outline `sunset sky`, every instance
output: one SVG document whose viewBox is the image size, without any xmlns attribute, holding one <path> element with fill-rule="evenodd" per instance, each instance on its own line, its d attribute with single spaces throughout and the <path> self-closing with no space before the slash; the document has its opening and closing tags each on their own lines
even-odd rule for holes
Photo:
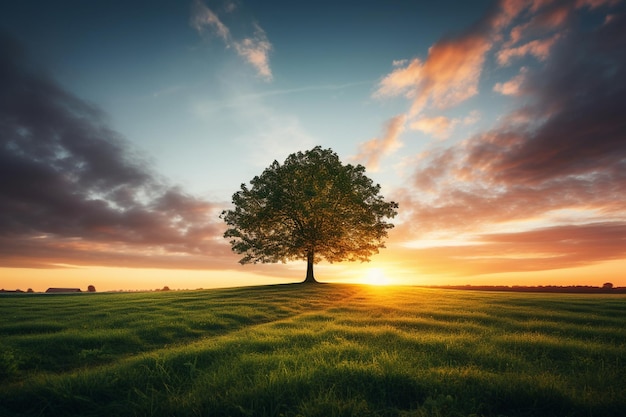
<svg viewBox="0 0 626 417">
<path fill-rule="evenodd" d="M 320 145 L 335 150 L 345 163 L 363 164 L 386 198 L 400 204 L 386 247 L 368 263 L 317 264 L 316 277 L 322 282 L 384 282 L 421 285 L 474 284 L 535 285 L 626 285 L 626 2 L 621 0 L 383 1 L 142 0 L 138 1 L 27 0 L 0 5 L 0 288 L 43 291 L 48 287 L 94 287 L 98 290 L 215 287 L 303 281 L 307 263 L 241 266 L 222 235 L 225 227 L 218 214 L 231 206 L 231 195 L 276 159 Z"/>
</svg>

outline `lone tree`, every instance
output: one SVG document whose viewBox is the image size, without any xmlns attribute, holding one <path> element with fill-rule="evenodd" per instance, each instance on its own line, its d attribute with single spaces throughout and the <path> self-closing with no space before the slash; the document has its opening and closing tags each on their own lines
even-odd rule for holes
<svg viewBox="0 0 626 417">
<path fill-rule="evenodd" d="M 393 224 L 386 222 L 384 218 L 393 218 L 397 213 L 398 203 L 385 201 L 379 194 L 380 187 L 365 175 L 365 168 L 360 165 L 343 165 L 334 151 L 317 146 L 309 151 L 290 154 L 282 165 L 275 160 L 261 175 L 252 179 L 250 189 L 245 183 L 233 196 L 234 209 L 222 211 L 221 217 L 229 227 L 223 236 L 230 239 L 233 252 L 244 255 L 239 263 L 273 263 L 301 259 L 307 261 L 306 283 L 315 283 L 313 265 L 323 259 L 330 262 L 349 261 L 368 261 L 370 256 L 385 246 L 383 240 L 387 235 L 387 230 L 393 228 Z"/>
</svg>

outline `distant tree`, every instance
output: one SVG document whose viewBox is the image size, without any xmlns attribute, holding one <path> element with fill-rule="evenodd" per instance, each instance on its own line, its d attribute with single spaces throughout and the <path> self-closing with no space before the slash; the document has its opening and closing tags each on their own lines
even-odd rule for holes
<svg viewBox="0 0 626 417">
<path fill-rule="evenodd" d="M 170 291 L 170 288 L 168 286 L 164 286 L 161 291 Z"/>
<path fill-rule="evenodd" d="M 96 292 L 96 290 L 95 286 L 91 285 L 89 285 L 88 288 L 88 292 Z"/>
<path fill-rule="evenodd" d="M 613 284 L 610 282 L 608 282 L 603 284 L 602 288 L 606 290 L 611 290 L 613 288 Z"/>
<path fill-rule="evenodd" d="M 223 236 L 230 239 L 233 252 L 244 255 L 239 263 L 273 263 L 299 259 L 307 261 L 307 270 L 305 282 L 316 282 L 313 271 L 313 265 L 323 259 L 330 262 L 349 261 L 368 261 L 370 256 L 377 253 L 393 224 L 386 222 L 384 218 L 393 218 L 397 213 L 398 203 L 385 201 L 379 194 L 380 187 L 365 175 L 365 168 L 360 165 L 343 165 L 335 152 L 318 146 L 308 151 L 290 154 L 282 165 L 275 160 L 260 176 L 255 176 L 251 181 L 251 189 L 245 183 L 233 196 L 234 209 L 222 211 L 221 217 L 229 227 Z"/>
<path fill-rule="evenodd" d="M 28 288 L 27 291 L 27 293 L 34 293 L 34 292 L 32 288 Z"/>
</svg>

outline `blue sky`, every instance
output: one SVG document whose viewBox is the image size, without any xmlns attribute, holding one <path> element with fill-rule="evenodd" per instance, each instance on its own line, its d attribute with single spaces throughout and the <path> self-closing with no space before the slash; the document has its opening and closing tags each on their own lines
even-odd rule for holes
<svg viewBox="0 0 626 417">
<path fill-rule="evenodd" d="M 271 46 L 267 57 L 272 79 L 264 78 L 207 24 L 201 34 L 192 25 L 194 1 L 129 2 L 105 2 L 99 3 L 71 2 L 21 2 L 3 17 L 3 26 L 26 46 L 27 53 L 62 85 L 77 96 L 94 103 L 108 115 L 111 126 L 151 159 L 158 171 L 195 192 L 226 201 L 240 183 L 249 179 L 274 159 L 281 160 L 290 153 L 319 144 L 333 148 L 344 158 L 354 155 L 358 144 L 380 134 L 386 119 L 402 111 L 405 103 L 371 98 L 378 81 L 391 70 L 393 61 L 426 55 L 429 47 L 442 35 L 457 32 L 479 18 L 489 2 L 477 2 L 459 9 L 457 2 L 362 2 L 316 2 L 312 4 L 288 2 L 204 2 L 230 29 L 233 39 L 254 37 L 255 27 L 262 28 Z M 447 12 L 453 8 L 458 10 L 452 16 Z"/>
<path fill-rule="evenodd" d="M 229 205 L 231 194 L 274 160 L 317 145 L 334 149 L 345 162 L 364 164 L 385 195 L 400 203 L 400 214 L 386 250 L 372 262 L 403 283 L 550 283 L 574 283 L 624 279 L 616 272 L 625 264 L 626 204 L 621 194 L 626 145 L 624 128 L 616 114 L 624 103 L 623 0 L 537 1 L 317 1 L 96 1 L 24 1 L 1 6 L 0 21 L 4 45 L 13 50 L 5 82 L 26 87 L 5 94 L 9 104 L 35 83 L 47 86 L 36 99 L 58 118 L 29 115 L 30 110 L 6 104 L 1 110 L 8 120 L 28 120 L 4 126 L 7 158 L 24 158 L 60 175 L 62 155 L 72 157 L 103 177 L 86 185 L 85 173 L 66 183 L 62 191 L 82 208 L 98 204 L 117 210 L 111 221 L 96 226 L 88 215 L 71 227 L 48 226 L 63 219 L 58 202 L 27 200 L 12 187 L 2 192 L 7 205 L 4 216 L 5 236 L 24 245 L 5 254 L 8 275 L 67 267 L 146 268 L 154 270 L 241 271 L 220 240 L 223 229 L 216 213 Z M 94 149 L 107 142 L 110 169 L 134 174 L 121 178 L 98 168 L 97 156 L 77 151 L 81 138 L 63 135 L 79 125 L 94 135 Z M 52 161 L 15 148 L 30 135 L 38 144 L 58 147 Z M 301 265 L 245 270 L 263 276 L 297 276 Z M 137 210 L 164 229 L 159 239 L 149 234 L 131 216 Z M 350 278 L 350 266 L 321 266 L 330 279 Z M 20 215 L 24 203 L 42 217 Z M 600 241 L 606 246 L 603 251 L 584 250 Z M 172 218 L 185 219 L 186 227 L 170 223 Z"/>
</svg>

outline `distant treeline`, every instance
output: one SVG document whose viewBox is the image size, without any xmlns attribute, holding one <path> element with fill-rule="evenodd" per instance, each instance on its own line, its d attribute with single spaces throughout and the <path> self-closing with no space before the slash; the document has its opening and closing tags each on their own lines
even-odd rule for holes
<svg viewBox="0 0 626 417">
<path fill-rule="evenodd" d="M 168 286 L 164 286 L 162 289 L 158 289 L 150 290 L 146 289 L 132 290 L 124 289 L 116 290 L 110 290 L 106 292 L 120 293 L 131 292 L 152 292 L 171 291 Z M 79 288 L 49 288 L 44 293 L 85 293 Z M 36 292 L 29 288 L 26 292 L 20 289 L 12 290 L 7 290 L 3 288 L 0 290 L 0 294 L 23 294 L 27 293 L 31 294 L 43 294 L 44 292 Z M 96 288 L 92 285 L 88 285 L 87 292 L 92 293 L 96 292 Z M 198 288 L 197 290 L 202 290 L 202 288 Z"/>
<path fill-rule="evenodd" d="M 431 288 L 450 289 L 461 290 L 488 291 L 517 292 L 531 292 L 554 293 L 575 293 L 622 294 L 626 294 L 626 287 L 615 287 L 606 284 L 602 287 L 592 286 L 535 286 L 489 286 L 467 285 L 428 286 Z"/>
</svg>

